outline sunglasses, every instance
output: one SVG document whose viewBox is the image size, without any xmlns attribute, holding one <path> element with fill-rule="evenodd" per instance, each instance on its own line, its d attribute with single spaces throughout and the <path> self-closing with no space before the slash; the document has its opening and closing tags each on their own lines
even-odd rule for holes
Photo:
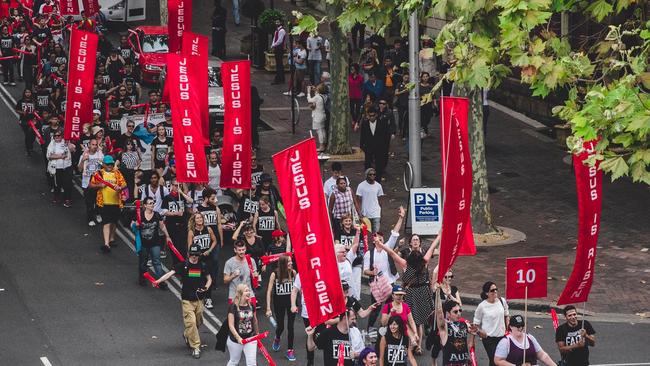
<svg viewBox="0 0 650 366">
<path fill-rule="evenodd" d="M 457 309 L 459 310 L 453 310 L 452 313 L 454 314 L 458 314 L 462 313 L 462 309 Z"/>
<path fill-rule="evenodd" d="M 452 275 L 448 276 L 444 276 L 445 279 L 452 279 L 455 277 Z"/>
<path fill-rule="evenodd" d="M 59 134 L 55 134 L 54 137 L 60 137 L 63 135 Z"/>
<path fill-rule="evenodd" d="M 490 289 L 489 292 L 493 292 L 491 293 L 496 292 L 498 291 L 498 288 L 492 288 L 494 289 Z"/>
</svg>

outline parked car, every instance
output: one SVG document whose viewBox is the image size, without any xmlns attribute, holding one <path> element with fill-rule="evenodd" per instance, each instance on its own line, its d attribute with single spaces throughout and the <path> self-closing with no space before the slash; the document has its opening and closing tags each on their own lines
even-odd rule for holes
<svg viewBox="0 0 650 366">
<path fill-rule="evenodd" d="M 156 84 L 159 82 L 160 75 L 166 63 L 166 57 L 169 51 L 168 44 L 168 36 L 167 27 L 159 26 L 141 26 L 134 29 L 129 29 L 129 36 L 128 41 L 133 49 L 139 66 L 143 83 Z"/>
<path fill-rule="evenodd" d="M 222 130 L 222 128 L 224 117 L 224 103 L 223 90 L 220 70 L 221 64 L 220 60 L 211 58 L 208 62 L 208 102 L 210 126 L 211 130 L 216 129 Z M 160 90 L 163 90 L 166 77 L 166 67 L 163 67 L 159 80 L 159 86 Z"/>
</svg>

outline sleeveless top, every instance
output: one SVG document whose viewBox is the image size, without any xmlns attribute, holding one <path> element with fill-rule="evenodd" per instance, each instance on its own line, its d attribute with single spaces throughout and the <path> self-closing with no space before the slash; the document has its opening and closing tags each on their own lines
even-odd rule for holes
<svg viewBox="0 0 650 366">
<path fill-rule="evenodd" d="M 447 326 L 448 338 L 446 344 L 442 347 L 443 357 L 442 361 L 444 366 L 467 366 L 470 362 L 470 357 L 467 344 L 468 331 L 467 324 L 463 322 L 451 321 L 447 321 Z"/>
<path fill-rule="evenodd" d="M 193 231 L 194 235 L 193 239 L 192 244 L 198 245 L 202 252 L 204 252 L 210 248 L 211 240 L 210 241 L 210 236 L 208 228 L 205 225 L 202 230 L 196 230 L 196 229 Z"/>
<path fill-rule="evenodd" d="M 384 355 L 384 365 L 393 366 L 407 366 L 407 361 L 408 357 L 407 347 L 409 347 L 409 339 L 407 336 L 403 336 L 399 339 L 393 337 L 389 330 L 385 336 L 384 336 L 386 344 Z"/>
<path fill-rule="evenodd" d="M 509 352 L 506 361 L 519 366 L 526 362 L 532 365 L 537 365 L 537 359 L 535 346 L 531 340 L 527 335 L 524 343 L 526 343 L 530 346 L 526 349 L 526 359 L 524 363 L 524 350 L 516 345 L 513 341 L 511 337 L 507 337 L 509 342 Z"/>
<path fill-rule="evenodd" d="M 277 307 L 278 305 L 285 306 L 290 306 L 290 300 L 291 292 L 293 288 L 293 279 L 288 279 L 281 282 L 276 277 L 272 294 L 273 298 L 273 302 Z"/>
</svg>

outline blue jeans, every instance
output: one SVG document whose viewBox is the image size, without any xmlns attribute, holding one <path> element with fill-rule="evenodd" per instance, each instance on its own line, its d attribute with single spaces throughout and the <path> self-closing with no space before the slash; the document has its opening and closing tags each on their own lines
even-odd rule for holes
<svg viewBox="0 0 650 366">
<path fill-rule="evenodd" d="M 144 245 L 138 255 L 138 262 L 139 276 L 141 276 L 148 271 L 147 262 L 150 255 L 152 262 L 153 270 L 156 278 L 160 278 L 164 274 L 162 269 L 160 256 L 161 250 L 161 246 L 146 247 Z"/>
<path fill-rule="evenodd" d="M 322 60 L 308 60 L 308 65 L 310 73 L 310 80 L 312 84 L 312 85 L 316 85 L 320 84 L 321 72 L 321 64 Z"/>
<path fill-rule="evenodd" d="M 232 11 L 233 15 L 234 23 L 238 25 L 240 24 L 239 1 L 240 0 L 232 0 Z"/>
<path fill-rule="evenodd" d="M 206 299 L 211 298 L 212 290 L 217 288 L 217 277 L 219 274 L 219 255 L 221 246 L 219 241 L 212 251 L 205 259 L 206 264 L 210 275 L 212 280 L 212 284 L 206 292 Z"/>
<path fill-rule="evenodd" d="M 379 217 L 375 218 L 367 218 L 370 220 L 371 224 L 371 232 L 374 233 L 380 231 L 380 222 L 381 218 Z"/>
</svg>

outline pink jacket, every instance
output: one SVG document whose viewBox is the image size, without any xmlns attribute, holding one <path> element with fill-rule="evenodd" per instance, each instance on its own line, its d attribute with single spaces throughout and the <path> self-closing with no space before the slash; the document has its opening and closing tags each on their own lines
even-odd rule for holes
<svg viewBox="0 0 650 366">
<path fill-rule="evenodd" d="M 349 98 L 352 99 L 362 99 L 362 93 L 363 77 L 361 74 L 357 74 L 355 79 L 351 74 L 348 75 L 349 91 Z"/>
</svg>

